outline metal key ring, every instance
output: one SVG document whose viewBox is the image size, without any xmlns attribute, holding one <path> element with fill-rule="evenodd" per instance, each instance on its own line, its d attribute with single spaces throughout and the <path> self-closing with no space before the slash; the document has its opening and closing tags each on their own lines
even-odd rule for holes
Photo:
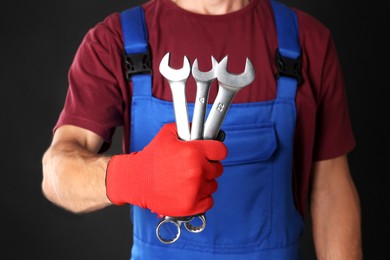
<svg viewBox="0 0 390 260">
<path fill-rule="evenodd" d="M 194 218 L 193 216 L 187 217 L 175 217 L 165 216 L 159 223 L 156 229 L 156 235 L 160 242 L 167 244 L 169 244 L 173 243 L 179 239 L 181 232 L 181 224 L 183 223 L 187 223 L 193 220 Z M 173 224 L 176 228 L 176 235 L 171 238 L 165 238 L 162 234 L 162 229 L 164 226 L 167 227 Z"/>
</svg>

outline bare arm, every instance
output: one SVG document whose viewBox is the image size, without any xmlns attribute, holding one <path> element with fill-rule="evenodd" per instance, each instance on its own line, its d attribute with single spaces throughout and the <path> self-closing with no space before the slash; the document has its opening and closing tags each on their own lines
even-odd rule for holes
<svg viewBox="0 0 390 260">
<path fill-rule="evenodd" d="M 351 178 L 346 155 L 334 159 L 316 162 L 314 166 L 313 173 L 311 200 L 311 211 L 313 230 L 313 237 L 316 249 L 317 256 L 319 260 L 326 259 L 355 260 L 362 259 L 361 242 L 361 235 L 360 204 L 357 192 Z"/>
<path fill-rule="evenodd" d="M 42 189 L 45 196 L 53 203 L 68 210 L 76 213 L 87 212 L 97 210 L 107 206 L 111 204 L 106 195 L 105 178 L 107 164 L 110 158 L 96 155 L 104 141 L 101 137 L 88 130 L 73 126 L 65 125 L 56 130 L 51 145 L 45 153 L 42 160 L 43 166 L 43 174 Z"/>
</svg>

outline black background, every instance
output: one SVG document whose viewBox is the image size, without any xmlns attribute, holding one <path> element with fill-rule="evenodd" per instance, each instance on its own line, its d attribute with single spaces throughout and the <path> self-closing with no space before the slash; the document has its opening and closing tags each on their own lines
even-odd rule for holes
<svg viewBox="0 0 390 260">
<path fill-rule="evenodd" d="M 74 259 L 129 259 L 131 242 L 131 228 L 128 218 L 128 207 L 110 207 L 101 211 L 84 215 L 74 215 L 54 206 L 44 199 L 41 192 L 41 157 L 51 141 L 51 130 L 62 108 L 67 88 L 67 72 L 77 48 L 87 30 L 113 12 L 119 11 L 145 1 L 72 0 L 64 1 L 16 1 L 2 1 L 0 20 L 0 39 L 1 135 L 2 139 L 0 181 L 1 215 L 0 235 L 2 239 L 0 254 L 0 259 Z M 389 42 L 387 38 L 389 22 L 389 8 L 375 2 L 362 1 L 311 0 L 289 1 L 284 2 L 310 13 L 331 29 L 336 43 L 346 79 L 352 121 L 357 141 L 357 147 L 350 155 L 351 170 L 361 199 L 363 223 L 363 244 L 365 259 L 384 259 L 390 229 L 389 196 L 387 177 L 387 164 L 390 144 L 387 138 L 390 129 L 386 122 L 390 119 L 388 104 Z M 304 259 L 315 259 L 309 225 L 302 241 Z M 120 129 L 119 129 L 110 153 L 120 152 Z"/>
</svg>

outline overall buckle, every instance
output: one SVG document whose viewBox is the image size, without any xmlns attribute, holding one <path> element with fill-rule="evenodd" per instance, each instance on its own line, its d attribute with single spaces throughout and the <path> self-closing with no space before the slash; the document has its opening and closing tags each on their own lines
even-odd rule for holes
<svg viewBox="0 0 390 260">
<path fill-rule="evenodd" d="M 299 56 L 295 59 L 289 58 L 281 55 L 279 49 L 277 49 L 276 54 L 276 62 L 277 68 L 276 79 L 278 79 L 282 76 L 290 77 L 296 79 L 298 84 L 299 86 L 302 82 L 301 69 L 302 63 L 301 59 L 301 55 Z"/>
<path fill-rule="evenodd" d="M 144 53 L 142 53 L 128 54 L 124 53 L 124 60 L 126 68 L 125 74 L 126 74 L 126 79 L 131 80 L 132 76 L 140 74 L 152 74 L 152 67 L 151 56 L 149 51 L 148 51 Z"/>
</svg>

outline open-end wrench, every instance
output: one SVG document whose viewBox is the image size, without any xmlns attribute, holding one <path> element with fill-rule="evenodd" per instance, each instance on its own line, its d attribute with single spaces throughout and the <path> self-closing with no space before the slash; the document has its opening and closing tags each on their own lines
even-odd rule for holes
<svg viewBox="0 0 390 260">
<path fill-rule="evenodd" d="M 204 134 L 203 139 L 215 139 L 217 136 L 227 112 L 233 99 L 239 90 L 253 82 L 255 76 L 255 72 L 253 66 L 247 57 L 246 62 L 245 68 L 243 73 L 239 74 L 232 74 L 227 71 L 227 66 L 228 58 L 227 56 L 218 64 L 217 71 L 217 78 L 219 86 L 218 93 L 205 123 L 204 128 Z"/>
<path fill-rule="evenodd" d="M 212 66 L 211 70 L 206 72 L 200 71 L 198 67 L 198 63 L 197 59 L 193 62 L 192 71 L 192 75 L 196 81 L 197 88 L 193 115 L 191 129 L 191 140 L 196 140 L 203 139 L 203 135 L 204 123 L 206 112 L 210 87 L 213 81 L 216 77 L 216 70 L 218 63 L 213 56 L 211 58 Z"/>
<path fill-rule="evenodd" d="M 190 132 L 188 112 L 186 96 L 185 94 L 186 82 L 191 72 L 191 68 L 190 63 L 187 57 L 185 55 L 183 62 L 183 67 L 180 69 L 174 69 L 169 66 L 170 53 L 168 52 L 163 58 L 160 63 L 159 69 L 161 74 L 166 78 L 169 83 L 171 89 L 173 101 L 174 111 L 175 117 L 179 138 L 186 141 L 190 140 Z"/>
<path fill-rule="evenodd" d="M 163 58 L 160 63 L 159 69 L 161 74 L 168 80 L 171 89 L 173 100 L 174 111 L 176 122 L 179 138 L 185 141 L 190 141 L 190 130 L 189 126 L 187 102 L 185 92 L 186 82 L 190 74 L 191 70 L 189 61 L 187 57 L 184 57 L 183 66 L 180 70 L 172 69 L 169 65 L 169 59 L 170 55 L 169 51 Z M 207 222 L 204 215 L 200 213 L 200 215 L 194 216 L 174 217 L 166 216 L 161 220 L 156 229 L 157 238 L 163 243 L 170 244 L 176 241 L 180 235 L 180 227 L 183 222 L 187 230 L 193 233 L 197 233 L 203 231 Z M 165 238 L 162 234 L 165 229 L 169 230 L 172 225 L 176 229 L 176 233 L 174 237 Z M 197 226 L 190 223 L 197 217 L 201 222 L 201 225 Z"/>
</svg>

